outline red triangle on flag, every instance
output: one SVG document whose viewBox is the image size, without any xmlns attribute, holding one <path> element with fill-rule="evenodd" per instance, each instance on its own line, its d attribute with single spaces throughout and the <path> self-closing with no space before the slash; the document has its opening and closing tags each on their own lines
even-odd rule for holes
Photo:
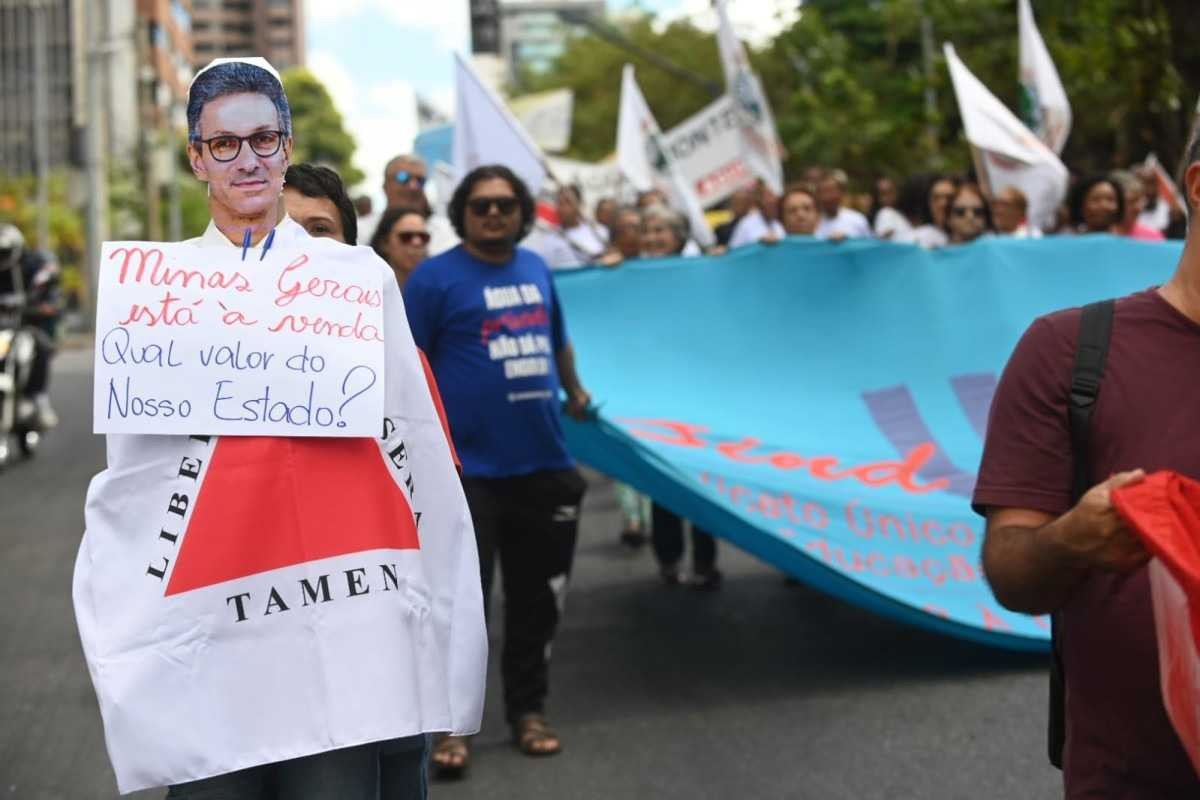
<svg viewBox="0 0 1200 800">
<path fill-rule="evenodd" d="M 419 542 L 411 508 L 403 491 L 392 476 L 376 442 L 366 438 L 223 437 L 218 440 L 191 513 L 191 518 L 166 590 L 167 596 L 275 569 L 351 553 L 379 549 L 419 549 Z"/>
</svg>

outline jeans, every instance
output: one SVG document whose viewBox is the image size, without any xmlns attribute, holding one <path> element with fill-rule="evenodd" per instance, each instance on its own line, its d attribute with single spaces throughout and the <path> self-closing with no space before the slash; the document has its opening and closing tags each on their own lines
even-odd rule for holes
<svg viewBox="0 0 1200 800">
<path fill-rule="evenodd" d="M 169 787 L 167 799 L 184 798 L 191 800 L 335 800 L 379 800 L 379 744 L 371 743 L 237 771 Z"/>
<path fill-rule="evenodd" d="M 581 501 L 587 485 L 577 470 L 570 468 L 502 478 L 464 478 L 464 486 L 475 529 L 479 554 L 485 611 L 489 609 L 495 560 L 499 559 L 504 595 L 504 626 L 501 668 L 507 722 L 512 724 L 525 713 L 542 712 L 548 692 L 549 650 L 560 618 L 575 549 Z"/>
<path fill-rule="evenodd" d="M 380 743 L 380 800 L 426 800 L 428 793 L 428 760 L 431 748 L 431 736 L 426 733 Z"/>
</svg>

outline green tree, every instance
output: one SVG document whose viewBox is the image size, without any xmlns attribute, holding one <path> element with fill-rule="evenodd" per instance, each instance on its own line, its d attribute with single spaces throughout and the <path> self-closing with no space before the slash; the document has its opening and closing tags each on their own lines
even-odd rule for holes
<svg viewBox="0 0 1200 800">
<path fill-rule="evenodd" d="M 562 54 L 545 74 L 527 74 L 522 81 L 523 86 L 535 91 L 566 87 L 575 90 L 570 156 L 586 160 L 597 160 L 614 151 L 622 69 L 627 62 L 635 65 L 639 85 L 661 128 L 666 130 L 698 111 L 715 99 L 713 95 L 648 63 L 640 61 L 616 46 L 593 35 L 571 37 Z M 721 85 L 723 78 L 714 38 L 686 21 L 676 22 L 657 32 L 651 16 L 640 16 L 617 23 L 617 28 L 635 45 L 658 54 L 703 78 Z"/>
<path fill-rule="evenodd" d="M 351 163 L 357 145 L 352 136 L 345 130 L 343 120 L 324 85 L 307 69 L 296 67 L 285 71 L 281 76 L 291 109 L 295 144 L 292 158 L 293 162 L 311 162 L 328 166 L 340 174 L 347 188 L 356 185 L 365 175 Z"/>
<path fill-rule="evenodd" d="M 973 72 L 1011 109 L 1018 109 L 1016 4 L 1011 0 L 871 0 L 858 3 L 806 0 L 800 19 L 755 57 L 772 99 L 781 134 L 792 155 L 788 168 L 794 173 L 807 164 L 840 165 L 861 179 L 886 171 L 901 174 L 924 169 L 966 170 L 969 164 L 956 103 L 939 45 L 949 40 Z M 1200 86 L 1200 58 L 1183 32 L 1193 28 L 1194 2 L 1175 0 L 1039 0 L 1036 18 L 1072 103 L 1074 123 L 1063 161 L 1080 172 L 1128 164 L 1155 149 L 1167 164 L 1182 153 L 1195 93 Z M 921 7 L 932 22 L 937 49 L 932 81 L 926 81 L 921 44 Z M 923 95 L 928 84 L 937 92 L 937 106 L 931 118 L 926 115 Z"/>
</svg>

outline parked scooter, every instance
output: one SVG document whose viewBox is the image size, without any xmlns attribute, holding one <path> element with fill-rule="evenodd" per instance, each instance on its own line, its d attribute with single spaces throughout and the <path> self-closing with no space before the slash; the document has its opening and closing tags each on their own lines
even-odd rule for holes
<svg viewBox="0 0 1200 800">
<path fill-rule="evenodd" d="M 36 451 L 43 433 L 55 420 L 45 414 L 42 406 L 48 407 L 48 399 L 43 399 L 35 383 L 42 383 L 36 371 L 48 369 L 48 354 L 43 349 L 53 345 L 39 340 L 46 335 L 27 323 L 29 300 L 22 268 L 23 237 L 13 225 L 0 225 L 0 469 L 12 460 L 14 443 L 22 456 L 29 457 Z"/>
</svg>

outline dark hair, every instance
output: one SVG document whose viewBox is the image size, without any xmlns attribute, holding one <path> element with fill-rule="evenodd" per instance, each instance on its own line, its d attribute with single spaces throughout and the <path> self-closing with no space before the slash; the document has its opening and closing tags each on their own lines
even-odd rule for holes
<svg viewBox="0 0 1200 800">
<path fill-rule="evenodd" d="M 981 200 L 983 210 L 984 228 L 981 234 L 995 230 L 994 228 L 989 200 L 979 185 L 971 182 L 966 182 L 958 185 L 951 200 L 944 223 L 943 229 L 949 236 L 951 220 L 953 216 L 953 207 L 960 194 L 964 192 L 971 192 Z"/>
<path fill-rule="evenodd" d="M 517 237 L 518 242 L 529 233 L 535 221 L 534 212 L 534 200 L 527 186 L 512 170 L 505 166 L 492 164 L 477 167 L 466 175 L 456 188 L 448 206 L 448 215 L 454 229 L 460 239 L 466 240 L 465 216 L 467 201 L 476 183 L 491 179 L 501 179 L 509 183 L 519 203 L 522 220 L 521 227 Z"/>
<path fill-rule="evenodd" d="M 399 206 L 386 209 L 381 216 L 368 245 L 386 262 L 387 258 L 382 249 L 384 241 L 389 236 L 394 225 L 403 217 L 411 214 L 427 218 L 428 216 L 423 210 L 409 206 Z"/>
<path fill-rule="evenodd" d="M 271 100 L 277 110 L 280 128 L 286 137 L 292 136 L 292 122 L 289 104 L 281 84 L 271 73 L 257 66 L 240 62 L 222 63 L 204 71 L 195 80 L 188 92 L 187 117 L 189 141 L 195 142 L 200 140 L 199 121 L 203 108 L 209 101 L 228 95 L 243 93 L 261 94 Z"/>
<path fill-rule="evenodd" d="M 896 208 L 914 227 L 931 223 L 928 199 L 929 191 L 932 184 L 931 176 L 926 174 L 916 174 L 905 179 L 899 187 Z"/>
<path fill-rule="evenodd" d="M 1072 189 L 1068 198 L 1068 206 L 1071 224 L 1077 227 L 1084 224 L 1083 209 L 1087 196 L 1094 187 L 1102 183 L 1106 183 L 1112 187 L 1116 195 L 1117 201 L 1117 212 L 1114 224 L 1123 221 L 1125 214 L 1125 205 L 1124 192 L 1118 181 L 1105 174 L 1094 174 L 1079 181 Z"/>
<path fill-rule="evenodd" d="M 357 216 L 352 202 L 346 192 L 342 181 L 338 173 L 327 167 L 306 163 L 299 163 L 288 166 L 285 175 L 285 187 L 295 189 L 305 196 L 311 198 L 325 198 L 330 200 L 337 208 L 341 221 L 345 242 L 350 245 L 357 245 Z"/>
</svg>

